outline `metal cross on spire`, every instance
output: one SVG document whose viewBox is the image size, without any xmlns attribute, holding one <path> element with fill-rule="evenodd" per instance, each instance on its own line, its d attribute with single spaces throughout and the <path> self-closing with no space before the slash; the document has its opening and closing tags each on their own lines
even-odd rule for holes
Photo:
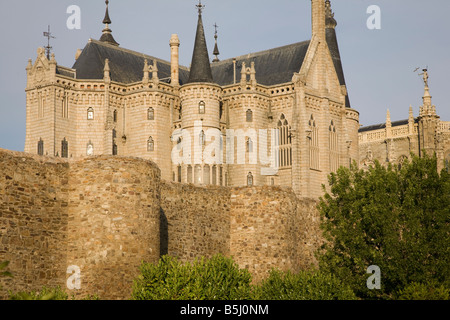
<svg viewBox="0 0 450 320">
<path fill-rule="evenodd" d="M 56 37 L 54 37 L 50 31 L 50 24 L 48 27 L 48 31 L 43 33 L 44 37 L 47 37 L 48 41 L 48 43 L 46 47 L 45 46 L 47 57 L 47 59 L 50 60 L 50 54 L 52 47 L 50 45 L 50 39 L 56 39 Z"/>
<path fill-rule="evenodd" d="M 201 0 L 199 0 L 199 4 L 195 6 L 198 8 L 199 15 L 201 15 L 203 10 L 205 7 L 206 6 L 201 3 Z"/>
<path fill-rule="evenodd" d="M 217 23 L 214 24 L 215 31 L 215 35 L 217 38 L 218 30 L 217 32 L 219 25 L 218 27 Z"/>
</svg>

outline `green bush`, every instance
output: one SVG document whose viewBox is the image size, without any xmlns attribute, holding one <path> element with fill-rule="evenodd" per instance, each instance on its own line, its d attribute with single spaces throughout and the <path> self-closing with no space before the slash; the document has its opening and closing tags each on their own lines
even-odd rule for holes
<svg viewBox="0 0 450 320">
<path fill-rule="evenodd" d="M 433 284 L 412 283 L 406 287 L 402 290 L 399 291 L 396 295 L 396 299 L 401 300 L 450 300 L 450 290 L 443 285 Z"/>
<path fill-rule="evenodd" d="M 51 288 L 43 287 L 43 289 L 39 291 L 35 292 L 24 292 L 14 293 L 16 294 L 10 293 L 9 299 L 12 300 L 68 300 L 68 295 L 59 287 L 55 288 Z"/>
<path fill-rule="evenodd" d="M 319 271 L 305 271 L 295 274 L 288 272 L 284 273 L 273 269 L 268 278 L 255 287 L 253 293 L 253 299 L 260 300 L 355 300 L 356 297 L 352 290 L 332 275 L 323 273 Z"/>
<path fill-rule="evenodd" d="M 246 270 L 240 269 L 230 258 L 226 258 L 220 255 L 216 255 L 210 259 L 198 259 L 191 263 L 182 263 L 175 258 L 168 256 L 164 256 L 157 265 L 143 263 L 140 268 L 141 274 L 134 282 L 132 298 L 136 300 L 235 300 L 246 299 L 249 297 L 251 289 L 251 274 Z"/>
</svg>

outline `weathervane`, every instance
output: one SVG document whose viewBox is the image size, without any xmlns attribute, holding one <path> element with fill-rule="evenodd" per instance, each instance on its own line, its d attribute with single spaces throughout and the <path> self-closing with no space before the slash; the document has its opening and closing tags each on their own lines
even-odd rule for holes
<svg viewBox="0 0 450 320">
<path fill-rule="evenodd" d="M 50 31 L 50 24 L 48 27 L 48 32 L 44 32 L 43 35 L 48 38 L 48 45 L 45 47 L 47 55 L 47 59 L 50 60 L 50 54 L 52 47 L 50 45 L 50 39 L 56 39 L 56 37 L 54 37 Z"/>
<path fill-rule="evenodd" d="M 198 8 L 198 11 L 201 16 L 203 10 L 205 7 L 206 6 L 201 3 L 201 0 L 199 0 L 199 4 L 195 6 Z"/>
</svg>

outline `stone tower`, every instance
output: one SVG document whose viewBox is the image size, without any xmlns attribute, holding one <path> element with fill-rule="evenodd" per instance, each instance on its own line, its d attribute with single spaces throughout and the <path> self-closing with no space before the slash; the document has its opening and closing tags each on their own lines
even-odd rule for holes
<svg viewBox="0 0 450 320">
<path fill-rule="evenodd" d="M 216 184 L 224 173 L 221 167 L 223 160 L 222 153 L 220 149 L 223 140 L 220 125 L 222 89 L 219 85 L 214 83 L 211 68 L 202 19 L 202 12 L 204 7 L 201 3 L 197 5 L 198 11 L 198 21 L 191 66 L 188 81 L 180 89 L 182 123 L 181 127 L 186 133 L 181 137 L 181 141 L 176 141 L 183 145 L 182 151 L 185 160 L 181 169 L 183 175 L 188 183 L 203 185 Z"/>
</svg>

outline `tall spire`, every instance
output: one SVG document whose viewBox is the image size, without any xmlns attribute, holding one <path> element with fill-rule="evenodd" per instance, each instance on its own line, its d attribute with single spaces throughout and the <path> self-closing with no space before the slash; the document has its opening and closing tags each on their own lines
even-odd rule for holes
<svg viewBox="0 0 450 320">
<path fill-rule="evenodd" d="M 218 40 L 218 34 L 217 29 L 218 27 L 216 23 L 214 24 L 215 30 L 215 37 L 214 35 L 215 41 L 215 45 L 213 53 L 213 55 L 215 55 L 213 62 L 218 62 L 220 61 L 218 57 L 220 54 L 218 47 L 217 38 Z"/>
<path fill-rule="evenodd" d="M 192 60 L 189 79 L 187 83 L 206 82 L 212 83 L 213 79 L 207 46 L 205 36 L 203 23 L 202 18 L 202 12 L 205 6 L 201 4 L 201 0 L 199 0 L 199 4 L 196 6 L 198 9 L 198 23 L 195 42 Z"/>
<path fill-rule="evenodd" d="M 117 43 L 112 35 L 112 31 L 113 30 L 109 29 L 109 25 L 112 23 L 110 18 L 109 15 L 109 0 L 105 0 L 106 6 L 106 11 L 105 16 L 103 22 L 104 25 L 105 23 L 105 27 L 102 32 L 103 32 L 102 37 L 101 35 L 100 41 L 108 43 L 119 47 L 119 43 Z"/>
</svg>

